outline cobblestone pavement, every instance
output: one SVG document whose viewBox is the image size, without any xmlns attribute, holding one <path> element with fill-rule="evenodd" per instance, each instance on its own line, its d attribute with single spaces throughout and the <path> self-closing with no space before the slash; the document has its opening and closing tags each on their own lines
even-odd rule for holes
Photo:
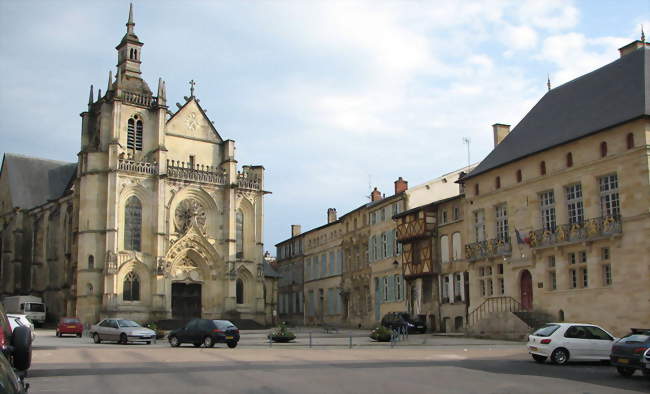
<svg viewBox="0 0 650 394">
<path fill-rule="evenodd" d="M 650 381 L 639 374 L 627 379 L 619 376 L 613 367 L 596 363 L 580 363 L 561 367 L 535 364 L 527 354 L 523 343 L 477 339 L 451 336 L 413 335 L 396 345 L 373 343 L 367 337 L 367 331 L 353 330 L 331 334 L 312 331 L 312 348 L 308 347 L 309 331 L 299 330 L 296 343 L 269 346 L 265 338 L 267 331 L 243 331 L 240 346 L 232 350 L 221 344 L 209 349 L 189 347 L 171 348 L 164 340 L 152 345 L 138 344 L 95 344 L 87 337 L 56 338 L 52 330 L 38 330 L 34 348 L 32 368 L 29 373 L 30 393 L 305 393 L 516 393 L 617 393 L 650 392 Z M 353 344 L 349 349 L 350 336 Z"/>
</svg>

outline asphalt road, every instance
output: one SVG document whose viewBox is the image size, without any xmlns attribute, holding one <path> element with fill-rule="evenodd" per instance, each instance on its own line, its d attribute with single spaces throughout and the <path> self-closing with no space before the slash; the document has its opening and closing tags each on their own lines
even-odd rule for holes
<svg viewBox="0 0 650 394">
<path fill-rule="evenodd" d="M 613 393 L 650 392 L 650 380 L 637 374 L 630 378 L 620 377 L 613 367 L 596 363 L 579 363 L 560 367 L 548 364 L 538 365 L 529 358 L 522 343 L 461 338 L 442 338 L 426 335 L 410 337 L 408 341 L 394 347 L 370 344 L 361 337 L 354 337 L 353 349 L 346 348 L 346 335 L 333 336 L 326 334 L 313 335 L 313 342 L 323 344 L 308 348 L 305 343 L 291 346 L 275 345 L 271 348 L 264 345 L 263 332 L 243 333 L 239 347 L 230 350 L 222 344 L 210 349 L 188 347 L 172 348 L 163 341 L 150 345 L 92 344 L 89 338 L 56 338 L 51 331 L 39 331 L 34 346 L 33 363 L 27 379 L 31 386 L 30 393 L 320 393 Z"/>
</svg>

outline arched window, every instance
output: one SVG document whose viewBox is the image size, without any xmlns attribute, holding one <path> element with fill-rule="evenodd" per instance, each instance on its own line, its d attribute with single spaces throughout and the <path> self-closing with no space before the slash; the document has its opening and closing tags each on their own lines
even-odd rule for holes
<svg viewBox="0 0 650 394">
<path fill-rule="evenodd" d="M 495 179 L 495 188 L 498 189 L 502 186 L 501 185 L 500 176 L 497 176 Z"/>
<path fill-rule="evenodd" d="M 570 152 L 566 154 L 566 166 L 568 167 L 572 167 L 573 165 L 573 160 L 572 153 Z"/>
<path fill-rule="evenodd" d="M 123 287 L 123 301 L 140 301 L 140 288 L 139 277 L 135 272 L 131 271 L 126 276 L 124 280 Z"/>
<path fill-rule="evenodd" d="M 87 295 L 92 295 L 94 290 L 92 284 L 88 283 L 86 286 L 86 291 Z"/>
<path fill-rule="evenodd" d="M 632 149 L 634 146 L 634 137 L 633 133 L 628 133 L 626 137 L 627 147 L 627 149 Z"/>
<path fill-rule="evenodd" d="M 522 172 L 520 169 L 516 171 L 516 179 L 517 183 L 520 183 L 522 180 Z"/>
<path fill-rule="evenodd" d="M 604 140 L 600 145 L 600 153 L 601 157 L 606 157 L 607 155 L 607 144 Z"/>
<path fill-rule="evenodd" d="M 94 257 L 93 255 L 89 255 L 88 260 L 88 268 L 89 270 L 93 270 L 94 268 Z"/>
<path fill-rule="evenodd" d="M 140 120 L 138 115 L 133 116 L 135 117 L 129 119 L 127 123 L 127 149 L 136 150 L 141 151 L 143 144 L 143 124 L 142 120 Z"/>
<path fill-rule="evenodd" d="M 443 235 L 440 239 L 441 263 L 448 263 L 449 261 L 449 240 L 447 235 Z"/>
<path fill-rule="evenodd" d="M 132 47 L 130 50 L 130 59 L 134 59 L 134 50 Z"/>
<path fill-rule="evenodd" d="M 460 232 L 456 232 L 452 234 L 452 259 L 455 260 L 460 260 L 461 258 L 461 236 Z"/>
<path fill-rule="evenodd" d="M 558 316 L 558 320 L 561 322 L 563 322 L 565 319 L 565 314 L 563 310 L 559 310 Z"/>
<path fill-rule="evenodd" d="M 541 161 L 540 164 L 540 175 L 546 175 L 546 166 L 545 161 Z"/>
<path fill-rule="evenodd" d="M 240 209 L 236 214 L 236 258 L 243 258 L 244 244 L 244 216 Z"/>
<path fill-rule="evenodd" d="M 141 204 L 138 198 L 132 195 L 127 201 L 125 208 L 124 244 L 125 250 L 141 251 L 141 237 L 142 209 Z"/>
<path fill-rule="evenodd" d="M 243 280 L 238 278 L 236 281 L 236 303 L 239 304 L 244 304 L 244 285 Z"/>
</svg>

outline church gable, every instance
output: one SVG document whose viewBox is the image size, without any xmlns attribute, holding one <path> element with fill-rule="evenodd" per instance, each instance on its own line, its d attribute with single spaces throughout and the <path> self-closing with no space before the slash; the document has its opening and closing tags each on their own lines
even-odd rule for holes
<svg viewBox="0 0 650 394">
<path fill-rule="evenodd" d="M 220 143 L 223 141 L 214 126 L 196 100 L 193 97 L 182 107 L 167 121 L 166 128 L 166 134 Z"/>
</svg>

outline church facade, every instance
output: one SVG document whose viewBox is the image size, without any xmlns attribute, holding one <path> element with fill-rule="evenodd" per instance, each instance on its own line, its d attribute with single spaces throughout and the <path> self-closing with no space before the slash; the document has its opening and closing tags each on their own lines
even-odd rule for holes
<svg viewBox="0 0 650 394">
<path fill-rule="evenodd" d="M 130 10 L 126 33 L 117 47 L 118 63 L 115 77 L 110 73 L 106 91 L 95 96 L 92 86 L 87 109 L 82 115 L 81 149 L 76 163 L 64 163 L 6 154 L 0 175 L 1 291 L 2 295 L 31 294 L 44 296 L 51 317 L 77 314 L 85 323 L 93 323 L 104 317 L 122 317 L 142 321 L 166 319 L 213 318 L 251 319 L 263 324 L 271 324 L 277 291 L 277 274 L 263 258 L 264 170 L 262 166 L 238 166 L 235 157 L 235 142 L 221 137 L 194 95 L 193 81 L 190 95 L 174 114 L 168 109 L 164 81 L 159 80 L 155 96 L 141 75 L 142 43 L 135 34 L 133 16 Z"/>
</svg>

